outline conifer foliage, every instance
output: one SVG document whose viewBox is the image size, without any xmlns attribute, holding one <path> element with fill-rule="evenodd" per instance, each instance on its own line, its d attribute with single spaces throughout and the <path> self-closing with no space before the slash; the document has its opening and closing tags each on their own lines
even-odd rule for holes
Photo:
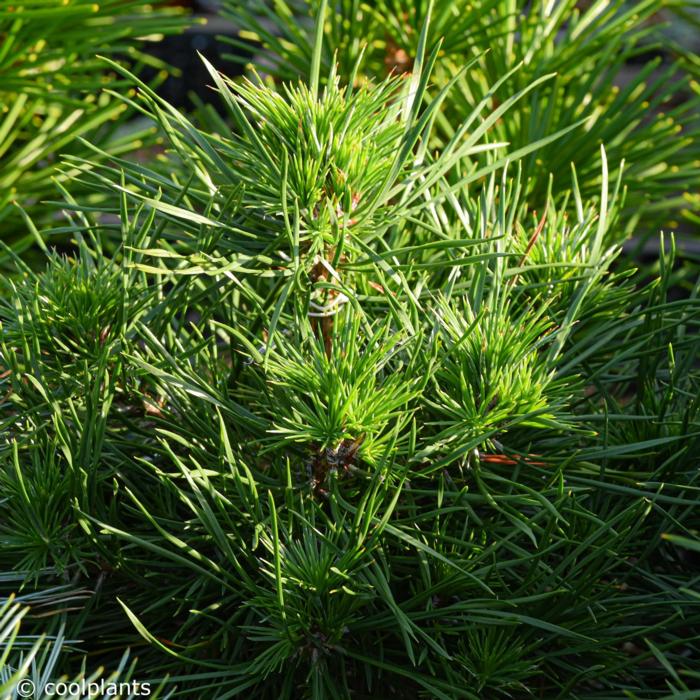
<svg viewBox="0 0 700 700">
<path fill-rule="evenodd" d="M 5 245 L 13 267 L 0 293 L 0 699 L 24 697 L 28 680 L 41 699 L 50 681 L 73 679 L 77 698 L 95 697 L 82 681 L 148 682 L 150 696 L 164 698 L 552 698 L 700 698 L 700 600 L 698 596 L 700 421 L 698 262 L 678 251 L 673 234 L 661 234 L 657 264 L 637 271 L 621 245 L 638 221 L 649 227 L 678 208 L 662 185 L 640 176 L 641 166 L 681 157 L 663 130 L 615 132 L 621 118 L 569 102 L 594 65 L 618 66 L 609 49 L 634 46 L 653 1 L 632 13 L 617 3 L 576 12 L 570 2 L 527 3 L 528 21 L 518 33 L 510 25 L 516 3 L 480 0 L 453 22 L 447 3 L 416 4 L 408 73 L 386 72 L 386 60 L 398 61 L 405 9 L 396 4 L 317 3 L 308 28 L 299 7 L 280 1 L 273 6 L 226 4 L 260 29 L 265 12 L 289 32 L 263 35 L 275 76 L 230 80 L 205 61 L 223 116 L 202 107 L 191 116 L 166 103 L 154 88 L 109 58 L 102 63 L 132 89 L 110 95 L 156 125 L 167 149 L 149 161 L 127 157 L 87 141 L 61 161 L 71 177 L 57 186 L 56 222 L 39 229 L 27 214 L 28 229 L 45 261 L 38 270 Z M 491 34 L 514 54 L 533 49 L 518 67 L 499 63 L 504 53 L 475 54 L 475 40 Z M 566 56 L 558 31 L 588 47 L 580 62 Z M 552 117 L 535 133 L 523 121 L 545 113 Z M 372 40 L 382 11 L 384 44 Z M 73 241 L 68 251 L 50 245 L 59 236 Z M 673 186 L 694 178 L 690 166 Z"/>
</svg>

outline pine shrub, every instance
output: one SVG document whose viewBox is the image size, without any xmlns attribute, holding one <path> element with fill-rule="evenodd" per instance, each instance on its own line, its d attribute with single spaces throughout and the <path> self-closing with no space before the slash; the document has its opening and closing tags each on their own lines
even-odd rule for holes
<svg viewBox="0 0 700 700">
<path fill-rule="evenodd" d="M 420 22 L 408 76 L 385 75 L 376 45 L 363 57 L 333 38 L 336 25 L 322 2 L 308 45 L 300 28 L 288 67 L 307 71 L 305 81 L 229 80 L 207 64 L 226 117 L 182 114 L 118 64 L 107 64 L 138 89 L 121 100 L 157 124 L 169 148 L 155 163 L 134 162 L 92 146 L 94 157 L 66 156 L 84 200 L 64 192 L 61 224 L 40 232 L 40 241 L 68 233 L 75 245 L 63 254 L 45 247 L 45 269 L 33 271 L 14 254 L 15 275 L 4 280 L 0 306 L 0 584 L 0 697 L 17 698 L 24 680 L 41 689 L 50 677 L 148 681 L 154 697 L 225 698 L 660 698 L 697 698 L 700 608 L 697 567 L 700 428 L 698 264 L 677 254 L 673 236 L 661 235 L 658 265 L 638 272 L 620 253 L 638 198 L 654 192 L 625 185 L 624 146 L 574 154 L 562 145 L 591 138 L 574 117 L 521 141 L 503 138 L 529 111 L 567 102 L 556 89 L 542 93 L 547 77 L 524 70 L 521 87 L 493 101 L 511 83 L 494 81 L 473 103 L 459 107 L 466 79 L 488 80 L 485 55 L 448 79 L 453 62 L 434 41 L 427 9 Z M 583 13 L 566 26 L 577 37 L 596 16 Z M 542 181 L 530 158 L 543 156 L 554 174 Z M 565 61 L 560 86 L 581 78 Z M 444 7 L 431 26 L 453 30 Z M 627 41 L 622 22 L 601 35 Z M 353 23 L 338 25 L 354 40 L 363 36 Z M 468 50 L 447 33 L 444 47 Z M 586 57 L 609 60 L 602 45 Z M 325 51 L 339 47 L 330 66 Z M 538 18 L 540 34 L 553 29 Z"/>
</svg>

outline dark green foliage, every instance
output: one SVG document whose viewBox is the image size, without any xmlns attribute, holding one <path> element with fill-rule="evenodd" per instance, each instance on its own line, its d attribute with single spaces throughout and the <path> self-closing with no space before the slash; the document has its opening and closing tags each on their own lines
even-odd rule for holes
<svg viewBox="0 0 700 700">
<path fill-rule="evenodd" d="M 84 154 L 88 152 L 81 139 L 86 137 L 115 155 L 136 150 L 153 139 L 152 131 L 126 124 L 127 110 L 125 104 L 109 95 L 104 89 L 127 89 L 125 83 L 107 70 L 98 55 L 109 55 L 137 70 L 149 65 L 161 71 L 156 83 L 165 77 L 165 66 L 143 51 L 144 39 L 156 40 L 164 35 L 181 31 L 184 25 L 182 13 L 159 0 L 149 3 L 142 0 L 50 0 L 23 0 L 3 3 L 0 12 L 0 210 L 1 240 L 20 253 L 35 243 L 35 237 L 27 229 L 25 211 L 41 225 L 47 221 L 47 210 L 41 200 L 55 197 L 54 178 L 63 183 L 70 182 L 77 174 L 76 170 L 61 173 L 58 167 L 63 153 Z M 7 261 L 7 254 L 0 251 L 0 264 Z"/>
</svg>

